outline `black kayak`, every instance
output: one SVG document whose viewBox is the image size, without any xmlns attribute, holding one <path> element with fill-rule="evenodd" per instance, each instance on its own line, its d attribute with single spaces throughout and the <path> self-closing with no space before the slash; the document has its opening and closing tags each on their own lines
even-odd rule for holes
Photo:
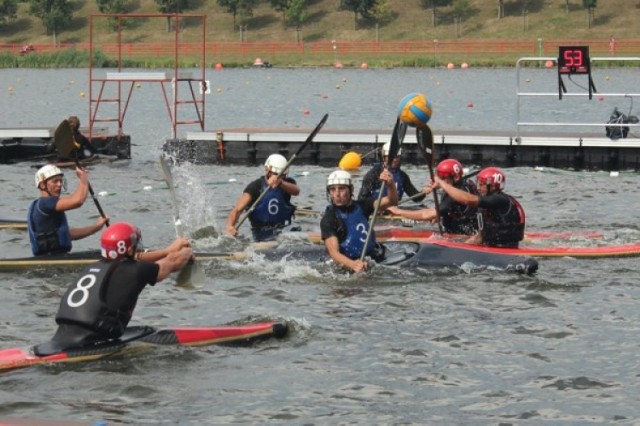
<svg viewBox="0 0 640 426">
<path fill-rule="evenodd" d="M 538 262 L 535 258 L 517 255 L 500 253 L 484 250 L 481 246 L 457 247 L 449 246 L 440 242 L 387 241 L 381 244 L 384 248 L 384 259 L 377 264 L 389 266 L 399 266 L 411 268 L 442 268 L 453 267 L 462 269 L 466 271 L 472 270 L 491 269 L 530 274 L 536 272 L 538 268 Z M 262 252 L 267 260 L 278 260 L 284 258 L 295 260 L 316 261 L 329 261 L 324 245 L 306 245 L 282 247 Z"/>
<path fill-rule="evenodd" d="M 515 249 L 494 249 L 475 245 L 454 243 L 443 240 L 418 242 L 408 241 L 387 241 L 381 244 L 385 249 L 384 261 L 378 262 L 383 265 L 408 267 L 437 268 L 455 267 L 469 272 L 488 268 L 531 274 L 538 270 L 538 262 L 534 258 L 502 251 L 511 251 Z M 65 254 L 22 258 L 0 259 L 0 271 L 7 271 L 36 268 L 61 267 L 76 267 L 97 262 L 101 258 L 98 250 Z M 329 260 L 323 244 L 301 244 L 299 245 L 269 247 L 263 250 L 254 251 L 269 260 L 279 260 L 284 258 L 314 262 L 325 262 Z M 243 260 L 251 257 L 251 252 L 234 252 L 232 253 L 195 253 L 197 260 L 204 261 L 216 259 L 227 260 Z"/>
</svg>

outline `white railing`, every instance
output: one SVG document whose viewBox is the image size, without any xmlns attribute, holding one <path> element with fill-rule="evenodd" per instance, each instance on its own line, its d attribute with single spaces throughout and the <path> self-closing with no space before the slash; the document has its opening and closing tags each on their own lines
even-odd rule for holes
<svg viewBox="0 0 640 426">
<path fill-rule="evenodd" d="M 535 62 L 547 64 L 550 60 L 557 69 L 558 58 L 552 57 L 524 57 L 519 59 L 516 64 L 517 101 L 516 112 L 516 123 L 517 141 L 521 141 L 521 131 L 523 127 L 544 128 L 556 127 L 561 128 L 574 127 L 591 127 L 601 129 L 606 126 L 609 127 L 627 127 L 629 128 L 640 127 L 640 124 L 626 123 L 620 124 L 601 122 L 589 122 L 525 121 L 521 121 L 522 98 L 527 97 L 559 97 L 561 88 L 553 92 L 544 92 L 540 91 L 532 92 L 525 92 L 521 90 L 521 64 L 528 62 Z M 640 63 L 640 57 L 594 57 L 590 59 L 590 63 L 599 62 L 636 62 Z M 607 93 L 597 92 L 598 97 L 610 97 L 631 98 L 640 97 L 640 93 L 631 93 L 619 92 Z M 585 90 L 585 93 L 571 93 L 563 92 L 561 97 L 592 97 L 591 93 Z"/>
</svg>

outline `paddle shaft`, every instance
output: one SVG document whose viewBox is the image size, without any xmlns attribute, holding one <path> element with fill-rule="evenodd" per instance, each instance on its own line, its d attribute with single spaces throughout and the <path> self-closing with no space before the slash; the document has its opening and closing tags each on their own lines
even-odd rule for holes
<svg viewBox="0 0 640 426">
<path fill-rule="evenodd" d="M 292 163 L 305 148 L 310 144 L 311 144 L 314 138 L 324 125 L 328 118 L 328 114 L 325 114 L 321 120 L 318 124 L 310 134 L 305 141 L 291 157 L 287 162 L 280 175 L 285 175 L 289 167 Z M 271 188 L 272 187 L 267 187 L 259 196 L 253 203 L 250 207 L 240 219 L 234 226 L 236 231 L 255 209 L 260 201 L 261 201 Z"/>
<path fill-rule="evenodd" d="M 406 132 L 406 125 L 398 119 L 397 120 L 393 129 L 392 137 L 390 143 L 389 153 L 387 158 L 387 162 L 385 166 L 388 170 L 391 166 L 393 161 L 398 153 Z M 374 212 L 370 222 L 364 246 L 360 257 L 360 261 L 364 261 L 364 260 L 374 227 L 378 211 L 385 185 L 385 182 L 381 182 L 380 188 L 377 199 L 374 205 Z"/>
<path fill-rule="evenodd" d="M 95 195 L 94 191 L 89 181 L 87 181 L 88 188 L 89 192 L 98 211 L 101 217 L 106 218 L 106 216 L 99 201 Z M 78 159 L 76 154 L 75 162 L 77 167 L 81 169 L 81 166 Z M 105 222 L 108 228 L 110 225 L 108 218 Z"/>
</svg>

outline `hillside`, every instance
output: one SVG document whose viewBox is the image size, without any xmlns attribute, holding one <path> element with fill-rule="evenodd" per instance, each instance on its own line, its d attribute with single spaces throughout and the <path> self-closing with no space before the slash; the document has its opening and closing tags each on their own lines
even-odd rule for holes
<svg viewBox="0 0 640 426">
<path fill-rule="evenodd" d="M 340 0 L 309 0 L 309 19 L 298 35 L 294 28 L 284 28 L 281 14 L 271 8 L 266 0 L 255 11 L 242 35 L 233 25 L 233 17 L 218 6 L 216 0 L 191 0 L 197 7 L 185 13 L 207 15 L 207 41 L 247 41 L 296 41 L 297 37 L 306 42 L 322 40 L 440 40 L 460 38 L 513 39 L 563 39 L 582 40 L 607 39 L 612 35 L 620 40 L 640 38 L 640 26 L 636 25 L 640 16 L 640 0 L 600 0 L 591 29 L 587 24 L 587 12 L 582 6 L 582 0 L 528 0 L 529 7 L 527 15 L 522 13 L 522 0 L 505 0 L 505 18 L 497 19 L 497 0 L 472 0 L 471 16 L 456 26 L 451 8 L 439 8 L 439 25 L 433 27 L 431 11 L 420 7 L 420 0 L 387 0 L 391 16 L 389 22 L 377 26 L 360 22 L 355 29 L 353 12 L 336 10 Z M 0 25 L 0 43 L 52 43 L 52 37 L 45 34 L 42 24 L 27 13 L 28 4 L 19 2 L 18 20 Z M 68 28 L 58 34 L 57 42 L 65 43 L 87 42 L 89 34 L 88 15 L 99 13 L 94 0 L 77 0 L 74 4 L 73 19 Z M 166 38 L 165 23 L 158 19 L 150 19 L 126 31 L 127 41 L 154 41 Z M 132 13 L 157 13 L 154 0 L 130 0 Z"/>
</svg>

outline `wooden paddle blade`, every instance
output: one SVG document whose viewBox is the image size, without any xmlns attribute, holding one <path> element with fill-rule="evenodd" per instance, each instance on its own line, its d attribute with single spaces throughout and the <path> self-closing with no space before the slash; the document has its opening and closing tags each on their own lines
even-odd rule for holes
<svg viewBox="0 0 640 426">
<path fill-rule="evenodd" d="M 54 136 L 54 144 L 60 156 L 70 158 L 75 148 L 75 142 L 74 144 L 73 133 L 69 121 L 65 119 L 58 126 L 55 131 Z"/>
</svg>

